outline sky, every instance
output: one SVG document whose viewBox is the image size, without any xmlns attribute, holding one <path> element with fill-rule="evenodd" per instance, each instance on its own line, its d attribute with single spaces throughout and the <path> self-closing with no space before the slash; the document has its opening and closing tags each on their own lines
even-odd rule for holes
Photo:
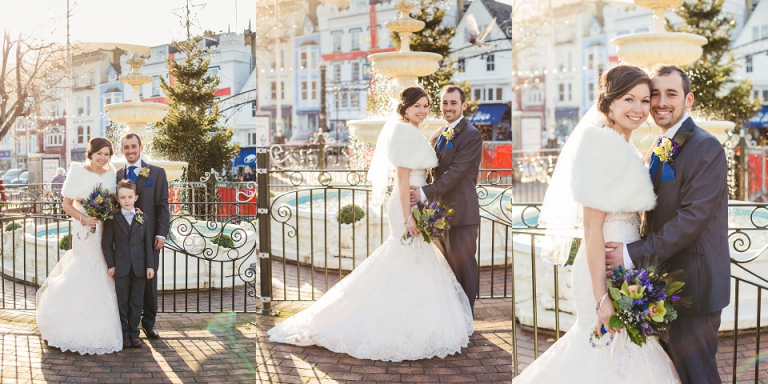
<svg viewBox="0 0 768 384">
<path fill-rule="evenodd" d="M 72 42 L 115 42 L 154 46 L 185 38 L 186 34 L 180 15 L 185 15 L 186 0 L 69 0 L 71 11 L 70 26 Z M 0 28 L 10 31 L 16 37 L 19 33 L 48 41 L 66 42 L 66 0 L 0 0 Z M 204 30 L 242 32 L 248 25 L 249 20 L 255 19 L 255 0 L 190 0 L 190 10 L 193 22 L 191 29 L 192 34 L 201 34 Z M 194 6 L 198 4 L 206 6 Z"/>
<path fill-rule="evenodd" d="M 69 0 L 71 11 L 70 25 L 72 42 L 114 42 L 152 46 L 166 44 L 174 40 L 184 39 L 186 34 L 182 22 L 188 0 Z M 13 36 L 30 36 L 47 41 L 66 42 L 66 0 L 0 0 L 0 28 L 10 31 Z M 193 25 L 191 29 L 192 34 L 199 34 L 206 30 L 217 32 L 241 32 L 248 26 L 249 20 L 256 19 L 256 0 L 189 0 Z M 507 3 L 511 3 L 517 0 L 498 0 Z M 578 1 L 576 0 L 552 0 L 556 1 Z M 614 0 L 626 2 L 631 0 Z"/>
</svg>

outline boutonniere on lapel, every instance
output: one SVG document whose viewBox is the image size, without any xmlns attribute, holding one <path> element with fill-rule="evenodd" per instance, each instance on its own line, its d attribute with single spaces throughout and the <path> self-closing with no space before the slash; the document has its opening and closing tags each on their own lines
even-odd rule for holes
<svg viewBox="0 0 768 384">
<path fill-rule="evenodd" d="M 662 167 L 662 182 L 673 180 L 675 177 L 674 171 L 670 165 L 675 160 L 686 141 L 692 137 L 692 133 L 688 132 L 677 135 L 671 139 L 667 137 L 662 137 L 659 145 L 653 148 L 653 152 L 661 163 Z M 652 175 L 655 175 L 658 168 L 658 163 L 654 164 L 653 158 L 652 160 L 651 169 Z"/>
<path fill-rule="evenodd" d="M 452 150 L 453 148 L 452 140 L 453 140 L 456 134 L 455 132 L 455 128 L 453 127 L 448 127 L 442 134 L 442 135 L 446 142 L 445 146 L 445 150 Z"/>
<path fill-rule="evenodd" d="M 138 212 L 137 212 L 134 218 L 135 218 L 136 222 L 140 224 L 144 224 L 144 216 L 142 213 Z"/>
<path fill-rule="evenodd" d="M 148 167 L 141 167 L 139 171 L 139 176 L 146 178 L 148 178 L 150 173 L 150 168 Z"/>
</svg>

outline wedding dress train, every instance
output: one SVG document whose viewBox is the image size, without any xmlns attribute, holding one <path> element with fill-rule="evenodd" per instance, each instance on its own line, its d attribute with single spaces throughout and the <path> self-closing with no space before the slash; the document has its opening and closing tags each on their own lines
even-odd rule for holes
<svg viewBox="0 0 768 384">
<path fill-rule="evenodd" d="M 331 288 L 315 303 L 305 310 L 287 319 L 267 332 L 271 341 L 300 345 L 318 345 L 335 352 L 348 354 L 356 358 L 389 361 L 413 360 L 447 356 L 462 351 L 474 329 L 471 309 L 467 298 L 444 257 L 433 244 L 423 242 L 420 238 L 407 245 L 401 245 L 400 237 L 405 231 L 402 210 L 395 190 L 387 205 L 390 230 L 390 237 L 351 273 Z M 425 170 L 411 170 L 410 185 L 425 185 Z"/>
</svg>

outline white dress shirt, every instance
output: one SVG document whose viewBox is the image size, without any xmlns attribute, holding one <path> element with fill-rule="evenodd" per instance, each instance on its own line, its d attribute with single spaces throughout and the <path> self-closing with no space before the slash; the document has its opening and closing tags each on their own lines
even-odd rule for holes
<svg viewBox="0 0 768 384">
<path fill-rule="evenodd" d="M 136 214 L 135 208 L 128 210 L 121 208 L 121 212 L 127 221 L 130 226 Z"/>
<path fill-rule="evenodd" d="M 686 112 L 681 120 L 671 127 L 667 131 L 663 132 L 663 136 L 672 139 L 677 132 L 685 121 L 690 117 L 687 112 Z M 628 245 L 624 244 L 623 249 L 623 255 L 624 265 L 626 269 L 631 269 L 635 267 L 629 255 L 627 246 Z M 657 143 L 654 143 L 654 146 L 657 146 Z"/>
</svg>

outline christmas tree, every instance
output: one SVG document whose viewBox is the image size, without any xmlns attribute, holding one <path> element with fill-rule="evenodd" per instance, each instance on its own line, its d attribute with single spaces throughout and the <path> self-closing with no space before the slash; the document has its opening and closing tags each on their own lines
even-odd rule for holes
<svg viewBox="0 0 768 384">
<path fill-rule="evenodd" d="M 722 12 L 724 0 L 710 0 L 692 1 L 688 0 L 675 11 L 684 21 L 671 29 L 675 31 L 697 34 L 707 38 L 708 42 L 703 48 L 703 55 L 699 60 L 683 68 L 689 75 L 691 82 L 691 89 L 695 97 L 693 112 L 708 119 L 734 121 L 739 126 L 745 124 L 749 118 L 753 116 L 759 107 L 759 102 L 750 98 L 752 86 L 750 81 L 736 81 L 733 76 L 738 67 L 730 50 L 731 32 L 737 25 L 733 17 Z"/>
<path fill-rule="evenodd" d="M 208 171 L 212 169 L 218 171 L 226 167 L 239 151 L 239 146 L 231 141 L 233 129 L 219 126 L 221 115 L 214 93 L 219 83 L 218 77 L 208 73 L 209 63 L 209 52 L 204 46 L 202 35 L 186 41 L 173 43 L 184 57 L 177 61 L 175 56 L 170 56 L 167 60 L 171 84 L 161 77 L 160 82 L 169 110 L 165 118 L 154 125 L 155 134 L 151 149 L 155 155 L 175 161 L 184 161 L 188 163 L 187 174 L 187 181 L 197 181 Z"/>
</svg>

